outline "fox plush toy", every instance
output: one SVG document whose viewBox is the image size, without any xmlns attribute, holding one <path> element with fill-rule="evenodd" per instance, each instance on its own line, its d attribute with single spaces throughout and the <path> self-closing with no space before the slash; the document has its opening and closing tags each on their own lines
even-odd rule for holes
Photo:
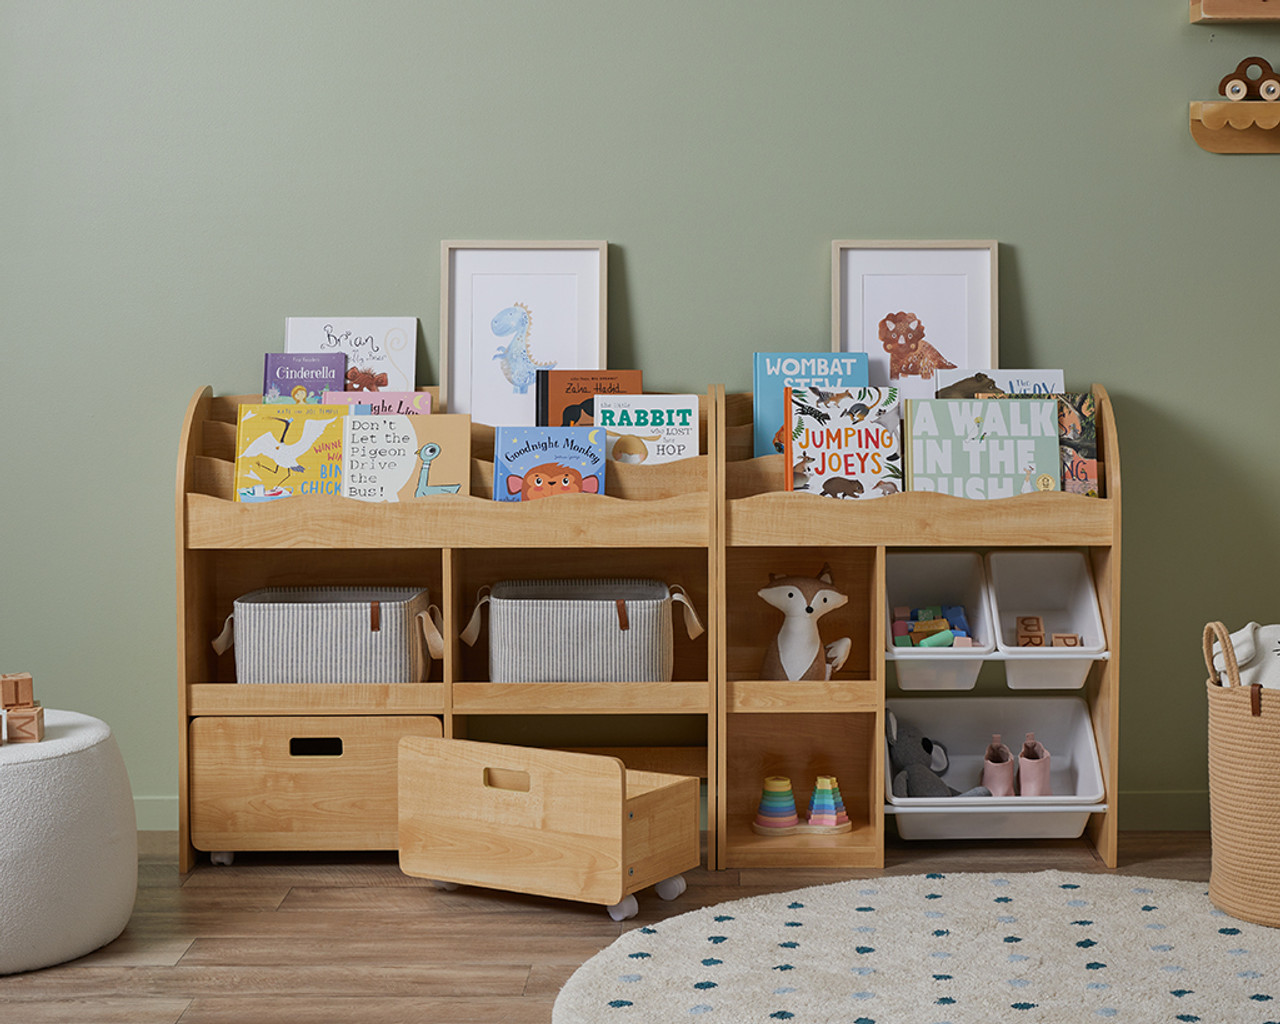
<svg viewBox="0 0 1280 1024">
<path fill-rule="evenodd" d="M 816 624 L 822 616 L 846 604 L 849 596 L 834 587 L 829 566 L 825 564 L 815 577 L 769 575 L 769 584 L 757 592 L 759 596 L 783 613 L 784 620 L 780 631 L 767 650 L 761 671 L 761 678 L 768 680 L 825 680 L 843 665 L 851 650 L 851 639 L 844 637 L 824 646 Z"/>
</svg>

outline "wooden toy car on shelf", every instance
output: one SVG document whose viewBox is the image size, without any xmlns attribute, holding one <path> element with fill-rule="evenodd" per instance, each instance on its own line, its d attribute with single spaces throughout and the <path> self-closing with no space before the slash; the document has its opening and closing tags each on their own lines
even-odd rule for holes
<svg viewBox="0 0 1280 1024">
<path fill-rule="evenodd" d="M 1231 101 L 1260 100 L 1271 102 L 1280 100 L 1280 76 L 1264 58 L 1253 56 L 1240 61 L 1235 70 L 1224 77 L 1219 83 L 1219 93 Z M 1257 75 L 1251 75 L 1256 69 Z"/>
</svg>

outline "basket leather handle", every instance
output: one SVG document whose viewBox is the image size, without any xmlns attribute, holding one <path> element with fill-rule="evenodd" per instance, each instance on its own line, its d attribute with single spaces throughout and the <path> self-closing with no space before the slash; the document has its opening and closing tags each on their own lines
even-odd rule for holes
<svg viewBox="0 0 1280 1024">
<path fill-rule="evenodd" d="M 490 599 L 490 587 L 486 585 L 480 588 L 477 594 L 477 601 L 471 616 L 466 626 L 460 634 L 460 639 L 469 646 L 473 646 L 477 641 L 481 626 L 481 611 L 483 607 Z"/>
<path fill-rule="evenodd" d="M 1224 663 L 1224 674 L 1227 686 L 1241 686 L 1241 682 L 1238 665 L 1233 645 L 1225 625 L 1219 621 L 1213 621 L 1205 624 L 1203 636 L 1203 651 L 1210 682 L 1216 685 L 1223 685 L 1220 675 L 1214 664 L 1213 642 L 1216 638 L 1222 651 Z"/>
</svg>

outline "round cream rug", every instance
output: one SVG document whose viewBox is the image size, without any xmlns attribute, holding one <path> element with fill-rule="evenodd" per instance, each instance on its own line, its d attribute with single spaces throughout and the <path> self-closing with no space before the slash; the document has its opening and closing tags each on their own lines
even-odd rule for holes
<svg viewBox="0 0 1280 1024">
<path fill-rule="evenodd" d="M 709 1022 L 839 1022 L 843 1024 L 1049 1024 L 1092 1021 L 1228 1024 L 1280 1024 L 1280 930 L 1232 919 L 1209 902 L 1205 883 L 1049 871 L 1023 874 L 935 874 L 858 880 L 735 901 L 691 912 L 628 932 L 579 968 L 558 994 L 552 1024 L 625 1024 L 695 1020 Z"/>
</svg>

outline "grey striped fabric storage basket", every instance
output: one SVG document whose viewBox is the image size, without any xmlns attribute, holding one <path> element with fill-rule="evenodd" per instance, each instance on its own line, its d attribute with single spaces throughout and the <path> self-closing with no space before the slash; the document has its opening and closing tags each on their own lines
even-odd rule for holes
<svg viewBox="0 0 1280 1024">
<path fill-rule="evenodd" d="M 400 683 L 426 680 L 432 656 L 442 651 L 438 622 L 439 610 L 429 605 L 428 591 L 413 587 L 275 587 L 252 591 L 235 600 L 227 628 L 214 646 L 220 652 L 231 645 L 230 623 L 234 619 L 234 639 L 237 682 L 248 684 L 331 683 Z"/>
<path fill-rule="evenodd" d="M 676 602 L 684 606 L 686 630 L 693 639 L 704 630 L 684 590 L 655 580 L 637 579 L 504 580 L 481 590 L 471 620 L 460 639 L 473 645 L 479 637 L 481 607 L 490 606 L 489 670 L 491 682 L 641 682 L 670 681 L 673 673 L 673 607 Z"/>
</svg>

